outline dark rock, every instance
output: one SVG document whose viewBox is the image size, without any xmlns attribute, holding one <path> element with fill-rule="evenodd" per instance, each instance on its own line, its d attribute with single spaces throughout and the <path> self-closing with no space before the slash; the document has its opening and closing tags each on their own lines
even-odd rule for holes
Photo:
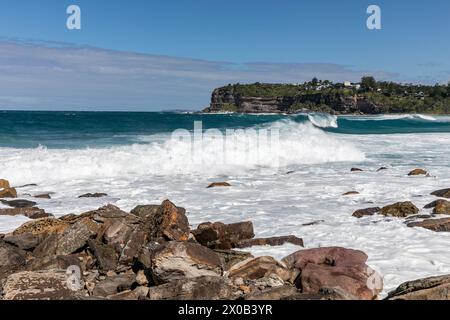
<svg viewBox="0 0 450 320">
<path fill-rule="evenodd" d="M 206 188 L 226 187 L 231 187 L 231 184 L 230 184 L 226 182 L 214 182 L 216 183 L 212 183 Z"/>
<path fill-rule="evenodd" d="M 351 191 L 344 193 L 343 196 L 348 196 L 361 194 L 359 192 L 355 191 Z"/>
<path fill-rule="evenodd" d="M 430 194 L 438 197 L 446 198 L 450 198 L 450 188 L 448 189 L 444 189 L 435 191 L 432 193 Z"/>
<path fill-rule="evenodd" d="M 51 194 L 49 193 L 43 193 L 45 194 L 40 194 L 34 195 L 34 198 L 41 199 L 51 199 Z"/>
<path fill-rule="evenodd" d="M 401 202 L 397 203 L 387 206 L 383 207 L 380 211 L 380 214 L 387 216 L 400 217 L 405 217 L 416 214 L 420 211 L 419 210 L 412 202 L 406 201 L 408 202 Z"/>
<path fill-rule="evenodd" d="M 450 232 L 450 218 L 445 218 L 441 219 L 429 219 L 419 222 L 413 222 L 408 224 L 407 226 L 410 227 L 421 227 L 432 231 L 439 232 Z"/>
<path fill-rule="evenodd" d="M 433 214 L 437 214 L 450 215 L 450 201 L 444 200 L 438 200 L 437 199 L 436 204 L 433 210 Z"/>
<path fill-rule="evenodd" d="M 17 208 L 27 208 L 34 207 L 36 204 L 36 202 L 20 199 L 18 200 L 9 200 L 11 201 L 0 200 L 1 203 L 10 207 Z"/>
<path fill-rule="evenodd" d="M 395 290 L 389 293 L 387 299 L 390 300 L 450 300 L 450 275 L 441 276 L 433 277 L 411 281 L 402 284 Z"/>
<path fill-rule="evenodd" d="M 192 232 L 196 240 L 201 244 L 210 248 L 217 249 L 231 249 L 237 247 L 240 241 L 254 238 L 253 222 L 243 222 L 231 224 L 224 224 L 219 222 L 213 223 L 207 223 L 199 224 L 197 229 Z"/>
<path fill-rule="evenodd" d="M 76 266 L 83 270 L 83 266 L 80 262 L 78 255 L 59 256 L 53 255 L 48 256 L 44 256 L 39 258 L 34 258 L 28 261 L 24 269 L 27 271 L 40 271 L 63 270 L 67 270 L 71 266 Z"/>
<path fill-rule="evenodd" d="M 8 272 L 13 272 L 19 268 L 25 265 L 26 261 L 26 252 L 16 247 L 6 243 L 0 240 L 0 279 L 4 277 Z"/>
<path fill-rule="evenodd" d="M 422 169 L 415 169 L 410 172 L 409 172 L 408 176 L 414 176 L 423 175 L 427 175 L 428 173 L 428 172 Z"/>
<path fill-rule="evenodd" d="M 97 264 L 99 270 L 105 272 L 115 270 L 117 266 L 118 260 L 118 256 L 115 249 L 112 247 L 102 243 L 102 242 L 91 239 L 90 238 L 87 242 L 89 248 L 96 260 Z"/>
<path fill-rule="evenodd" d="M 359 168 L 351 168 L 351 172 L 362 172 L 365 171 Z"/>
<path fill-rule="evenodd" d="M 312 226 L 317 225 L 321 223 L 325 222 L 325 220 L 317 220 L 319 221 L 314 221 L 306 223 L 304 223 L 300 226 Z"/>
<path fill-rule="evenodd" d="M 93 296 L 106 297 L 123 291 L 130 290 L 135 282 L 135 275 L 131 273 L 125 274 L 108 277 L 104 280 L 98 283 L 95 287 L 93 291 Z"/>
<path fill-rule="evenodd" d="M 92 220 L 87 218 L 78 221 L 72 225 L 59 237 L 58 241 L 58 245 L 56 253 L 58 255 L 66 255 L 74 253 L 79 250 L 83 248 L 87 245 L 87 241 L 92 238 L 96 236 L 99 230 L 99 224 Z"/>
<path fill-rule="evenodd" d="M 249 259 L 253 257 L 251 253 L 247 252 L 232 250 L 224 250 L 217 249 L 213 250 L 218 254 L 221 259 L 224 266 L 225 271 L 229 270 L 232 266 L 238 263 Z"/>
<path fill-rule="evenodd" d="M 52 215 L 47 213 L 42 209 L 40 209 L 36 207 L 28 207 L 24 208 L 18 208 L 4 209 L 0 209 L 0 217 L 1 215 L 8 216 L 15 216 L 20 215 L 25 216 L 31 219 L 36 219 L 52 217 Z"/>
<path fill-rule="evenodd" d="M 135 207 L 130 213 L 135 215 L 143 219 L 156 214 L 160 208 L 160 205 L 140 205 L 136 207 Z"/>
<path fill-rule="evenodd" d="M 386 167 L 381 167 L 376 171 L 378 172 L 386 170 L 388 170 L 388 168 Z"/>
<path fill-rule="evenodd" d="M 143 245 L 147 243 L 147 230 L 145 230 L 145 225 L 139 225 L 133 232 L 130 236 L 128 241 L 125 245 L 123 249 L 120 254 L 119 260 L 119 264 L 118 268 L 119 270 L 123 269 L 127 269 L 128 267 L 132 266 L 134 262 L 138 257 L 141 249 Z"/>
<path fill-rule="evenodd" d="M 371 216 L 380 212 L 381 208 L 377 207 L 373 207 L 371 208 L 361 209 L 356 211 L 353 213 L 353 217 L 360 218 L 364 217 L 365 216 Z"/>
<path fill-rule="evenodd" d="M 0 190 L 0 198 L 17 198 L 17 192 L 15 188 L 6 188 L 2 190 Z"/>
<path fill-rule="evenodd" d="M 35 235 L 30 233 L 24 233 L 26 234 L 14 235 L 10 235 L 5 237 L 4 240 L 5 242 L 13 245 L 23 250 L 31 250 L 35 248 L 40 244 L 43 239 L 43 237 L 39 235 Z"/>
<path fill-rule="evenodd" d="M 436 200 L 434 201 L 433 201 L 430 203 L 424 206 L 424 209 L 430 209 L 436 207 L 437 203 L 440 201 L 446 201 L 444 200 Z"/>
<path fill-rule="evenodd" d="M 105 193 L 87 193 L 85 194 L 81 195 L 77 198 L 99 198 L 109 196 Z"/>
<path fill-rule="evenodd" d="M 236 247 L 239 248 L 246 248 L 254 246 L 280 246 L 289 243 L 303 247 L 304 245 L 303 241 L 302 239 L 292 235 L 288 236 L 284 236 L 267 238 L 261 238 L 245 240 L 241 240 L 237 245 Z"/>
<path fill-rule="evenodd" d="M 27 184 L 23 185 L 15 187 L 15 188 L 19 189 L 20 188 L 32 187 L 36 187 L 39 185 L 35 184 Z"/>
<path fill-rule="evenodd" d="M 58 247 L 58 243 L 60 235 L 59 235 L 55 233 L 53 234 L 47 235 L 44 239 L 33 251 L 33 256 L 40 258 L 52 256 L 55 256 Z"/>
</svg>

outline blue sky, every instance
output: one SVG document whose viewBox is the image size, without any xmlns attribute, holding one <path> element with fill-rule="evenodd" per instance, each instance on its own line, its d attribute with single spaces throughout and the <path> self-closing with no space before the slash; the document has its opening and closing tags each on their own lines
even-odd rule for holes
<svg viewBox="0 0 450 320">
<path fill-rule="evenodd" d="M 226 1 L 204 0 L 153 1 L 149 0 L 78 0 L 0 0 L 0 109 L 145 110 L 174 109 L 199 109 L 207 105 L 212 88 L 231 82 L 301 82 L 315 76 L 336 81 L 355 80 L 365 74 L 372 74 L 381 79 L 405 82 L 435 83 L 450 81 L 450 0 L 419 1 L 412 0 L 380 1 L 348 0 L 344 1 L 320 0 L 313 1 L 297 0 L 230 0 Z M 82 11 L 82 30 L 70 31 L 66 28 L 66 7 L 71 4 L 78 4 Z M 382 11 L 382 30 L 371 31 L 366 28 L 366 9 L 371 4 L 378 4 Z"/>
</svg>

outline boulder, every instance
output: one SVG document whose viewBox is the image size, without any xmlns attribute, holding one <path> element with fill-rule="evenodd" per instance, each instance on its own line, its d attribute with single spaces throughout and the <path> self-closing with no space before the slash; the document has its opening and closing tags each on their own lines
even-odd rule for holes
<svg viewBox="0 0 450 320">
<path fill-rule="evenodd" d="M 423 175 L 427 175 L 428 173 L 428 172 L 422 169 L 415 169 L 410 172 L 409 172 L 408 176 L 414 176 Z"/>
<path fill-rule="evenodd" d="M 4 238 L 4 241 L 7 243 L 15 246 L 22 250 L 31 250 L 35 248 L 41 243 L 43 239 L 42 235 L 36 235 L 29 233 L 23 233 L 25 234 L 15 235 L 9 235 Z"/>
<path fill-rule="evenodd" d="M 437 214 L 450 215 L 450 201 L 444 200 L 438 200 L 437 199 L 436 204 L 433 210 L 433 214 Z"/>
<path fill-rule="evenodd" d="M 51 256 L 55 256 L 58 248 L 58 244 L 60 235 L 56 233 L 52 234 L 46 235 L 43 241 L 33 250 L 33 256 L 39 258 L 47 257 Z"/>
<path fill-rule="evenodd" d="M 15 235 L 19 235 L 25 233 L 30 233 L 35 235 L 46 234 L 62 234 L 69 227 L 69 223 L 55 218 L 44 218 L 33 221 L 28 222 L 24 224 L 18 228 L 12 233 Z"/>
<path fill-rule="evenodd" d="M 301 288 L 303 293 L 315 294 L 319 293 L 325 288 L 339 288 L 351 295 L 360 299 L 369 300 L 375 299 L 382 290 L 382 281 L 380 276 L 374 271 L 366 265 L 367 255 L 361 251 L 335 247 L 322 248 L 302 250 L 292 254 L 282 260 L 288 267 L 295 268 L 301 272 L 301 276 L 297 278 L 296 283 L 297 287 Z"/>
<path fill-rule="evenodd" d="M 232 185 L 227 182 L 214 182 L 216 183 L 212 183 L 206 188 L 226 187 L 232 187 L 230 186 Z"/>
<path fill-rule="evenodd" d="M 298 271 L 291 269 L 287 269 L 285 265 L 279 262 L 272 257 L 265 256 L 267 257 L 259 257 L 252 259 L 247 260 L 236 264 L 229 269 L 227 275 L 231 278 L 241 278 L 245 280 L 254 280 L 258 279 L 272 277 L 270 276 L 275 275 L 283 281 L 288 281 L 293 282 L 298 275 Z"/>
<path fill-rule="evenodd" d="M 219 257 L 214 251 L 200 245 L 194 243 L 184 242 L 168 242 L 161 245 L 152 245 L 149 249 L 141 254 L 140 262 L 145 267 L 150 270 L 153 280 L 156 284 L 160 284 L 184 278 L 193 278 L 201 276 L 221 276 L 223 271 L 223 266 Z"/>
<path fill-rule="evenodd" d="M 232 300 L 240 296 L 236 292 L 236 287 L 232 284 L 230 280 L 224 277 L 214 276 L 203 276 L 201 277 L 179 279 L 169 283 L 154 287 L 150 287 L 149 294 L 149 298 L 152 300 Z"/>
<path fill-rule="evenodd" d="M 231 249 L 237 247 L 240 241 L 251 239 L 254 237 L 253 222 L 243 222 L 231 224 L 225 224 L 220 222 L 212 223 L 209 222 L 200 224 L 197 229 L 192 232 L 196 240 L 203 245 L 213 249 Z"/>
<path fill-rule="evenodd" d="M 0 189 L 6 189 L 10 188 L 10 184 L 8 180 L 2 179 L 0 179 Z"/>
<path fill-rule="evenodd" d="M 185 214 L 185 208 L 176 207 L 173 203 L 166 199 L 161 205 L 157 212 L 147 217 L 145 223 L 147 226 L 149 233 L 149 239 L 153 240 L 174 241 L 186 241 L 189 239 L 190 229 L 188 220 Z"/>
<path fill-rule="evenodd" d="M 365 216 L 371 216 L 377 214 L 382 209 L 379 207 L 370 207 L 372 208 L 361 209 L 354 212 L 352 216 L 357 218 L 361 218 Z"/>
<path fill-rule="evenodd" d="M 105 297 L 122 292 L 123 291 L 130 290 L 135 282 L 135 275 L 132 273 L 125 274 L 117 275 L 109 277 L 105 277 L 107 278 L 97 283 L 93 291 L 93 295 L 100 297 Z"/>
<path fill-rule="evenodd" d="M 418 222 L 413 222 L 406 225 L 409 227 L 421 227 L 432 231 L 439 232 L 450 232 L 450 218 L 443 218 L 441 219 L 428 219 Z"/>
<path fill-rule="evenodd" d="M 118 270 L 126 269 L 134 264 L 135 259 L 138 257 L 141 249 L 147 242 L 147 237 L 148 233 L 145 229 L 145 225 L 139 225 L 132 233 L 129 238 L 127 242 L 120 253 L 119 261 Z"/>
<path fill-rule="evenodd" d="M 130 212 L 130 213 L 135 215 L 143 219 L 145 219 L 150 216 L 155 215 L 158 211 L 160 207 L 160 205 L 140 205 L 136 207 Z"/>
<path fill-rule="evenodd" d="M 17 198 L 17 192 L 15 188 L 6 188 L 2 190 L 0 190 L 0 198 Z"/>
<path fill-rule="evenodd" d="M 99 224 L 92 220 L 88 218 L 83 218 L 72 225 L 59 237 L 58 242 L 58 246 L 56 252 L 57 255 L 66 255 L 74 253 L 79 250 L 86 246 L 88 240 L 95 237 L 99 230 Z"/>
<path fill-rule="evenodd" d="M 216 252 L 219 256 L 222 261 L 224 268 L 225 271 L 229 270 L 232 266 L 238 263 L 253 257 L 251 253 L 247 252 L 232 250 L 225 250 L 215 249 L 214 252 Z"/>
<path fill-rule="evenodd" d="M 65 272 L 48 271 L 44 272 L 33 272 L 25 271 L 10 275 L 5 281 L 3 288 L 3 300 L 72 300 L 79 299 L 84 295 L 80 292 L 69 289 L 67 282 L 68 278 Z"/>
<path fill-rule="evenodd" d="M 81 195 L 77 198 L 99 198 L 109 196 L 105 193 L 87 193 L 85 194 Z"/>
<path fill-rule="evenodd" d="M 26 207 L 22 208 L 0 209 L 0 216 L 16 216 L 20 215 L 25 216 L 31 219 L 38 219 L 52 217 L 53 215 L 46 213 L 45 210 L 37 208 L 38 207 Z"/>
<path fill-rule="evenodd" d="M 288 243 L 303 247 L 304 245 L 303 240 L 293 235 L 289 235 L 291 236 L 285 236 L 265 238 L 258 238 L 254 239 L 242 240 L 235 246 L 238 248 L 246 248 L 256 246 L 280 246 L 285 244 Z"/>
<path fill-rule="evenodd" d="M 34 207 L 36 204 L 37 203 L 32 201 L 20 199 L 18 200 L 12 200 L 8 201 L 4 200 L 0 200 L 1 203 L 10 207 L 17 208 L 25 208 Z"/>
<path fill-rule="evenodd" d="M 419 210 L 412 202 L 406 201 L 408 202 L 400 202 L 390 205 L 384 207 L 380 210 L 380 214 L 387 216 L 398 217 L 405 217 L 416 214 L 420 211 Z"/>
<path fill-rule="evenodd" d="M 89 249 L 92 253 L 96 260 L 97 267 L 100 271 L 105 272 L 111 271 L 116 269 L 118 262 L 118 256 L 116 250 L 112 247 L 105 244 L 99 241 L 91 239 L 88 239 L 87 243 Z"/>
<path fill-rule="evenodd" d="M 21 267 L 25 265 L 26 261 L 26 252 L 17 247 L 10 244 L 5 243 L 4 241 L 0 240 L 0 280 L 8 272 L 12 272 Z"/>
<path fill-rule="evenodd" d="M 446 189 L 444 189 L 435 191 L 432 193 L 430 194 L 438 197 L 446 198 L 450 198 L 450 188 Z"/>
<path fill-rule="evenodd" d="M 450 300 L 450 275 L 446 275 L 444 276 L 430 277 L 428 278 L 411 281 L 402 284 L 396 289 L 388 294 L 387 300 Z"/>
</svg>

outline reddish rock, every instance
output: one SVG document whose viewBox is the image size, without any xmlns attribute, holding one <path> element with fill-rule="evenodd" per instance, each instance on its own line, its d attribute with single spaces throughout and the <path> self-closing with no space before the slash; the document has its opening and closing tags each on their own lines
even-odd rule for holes
<svg viewBox="0 0 450 320">
<path fill-rule="evenodd" d="M 197 229 L 192 232 L 196 240 L 203 245 L 213 249 L 229 249 L 238 247 L 240 242 L 244 240 L 252 239 L 254 237 L 253 222 L 243 222 L 231 224 L 225 224 L 220 222 L 212 223 L 208 222 L 199 225 Z"/>
<path fill-rule="evenodd" d="M 17 198 L 17 192 L 15 188 L 6 188 L 2 190 L 0 190 L 0 198 Z"/>
<path fill-rule="evenodd" d="M 214 182 L 216 183 L 211 183 L 207 188 L 223 187 L 231 187 L 231 184 L 230 184 L 226 182 Z"/>
<path fill-rule="evenodd" d="M 166 199 L 155 214 L 149 215 L 146 219 L 146 225 L 148 226 L 149 234 L 149 238 L 153 240 L 162 239 L 168 241 L 186 241 L 189 239 L 190 229 L 188 220 L 185 214 L 186 210 L 184 208 L 176 207 L 173 203 Z"/>
<path fill-rule="evenodd" d="M 409 172 L 408 176 L 414 176 L 423 175 L 427 175 L 428 173 L 428 172 L 422 169 L 415 169 L 410 172 Z"/>
<path fill-rule="evenodd" d="M 10 184 L 8 180 L 2 179 L 0 179 L 0 189 L 6 189 L 10 188 Z"/>
</svg>

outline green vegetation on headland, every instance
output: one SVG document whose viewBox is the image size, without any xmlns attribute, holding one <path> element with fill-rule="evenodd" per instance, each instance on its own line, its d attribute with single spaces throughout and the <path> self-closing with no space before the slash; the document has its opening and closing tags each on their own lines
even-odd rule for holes
<svg viewBox="0 0 450 320">
<path fill-rule="evenodd" d="M 329 112 L 335 114 L 369 114 L 392 113 L 413 113 L 450 114 L 450 85 L 441 85 L 437 84 L 433 86 L 424 85 L 404 84 L 382 81 L 377 81 L 372 77 L 362 77 L 361 83 L 334 83 L 327 80 L 323 81 L 315 78 L 308 82 L 296 84 L 266 84 L 262 83 L 246 84 L 235 84 L 216 89 L 213 93 L 210 107 L 203 111 L 208 112 L 233 112 L 256 113 L 260 112 L 289 113 L 304 111 Z"/>
</svg>

